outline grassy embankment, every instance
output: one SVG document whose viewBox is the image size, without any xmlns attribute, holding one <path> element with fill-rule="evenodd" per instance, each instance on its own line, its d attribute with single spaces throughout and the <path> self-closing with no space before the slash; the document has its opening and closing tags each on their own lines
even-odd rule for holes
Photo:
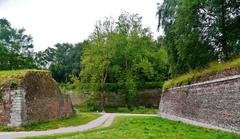
<svg viewBox="0 0 240 139">
<path fill-rule="evenodd" d="M 238 59 L 234 59 L 234 60 L 219 64 L 220 63 L 213 63 L 209 64 L 206 68 L 192 71 L 188 73 L 181 75 L 171 80 L 167 81 L 163 84 L 163 90 L 166 90 L 170 88 L 179 86 L 183 85 L 187 85 L 191 83 L 194 80 L 196 80 L 202 77 L 205 77 L 210 76 L 222 71 L 233 68 L 240 68 L 240 58 L 236 58 Z"/>
<path fill-rule="evenodd" d="M 86 139 L 96 139 L 94 138 L 101 139 L 150 139 L 148 138 L 155 139 L 239 139 L 240 135 L 229 133 L 224 132 L 216 130 L 203 128 L 185 124 L 181 122 L 177 122 L 164 119 L 157 117 L 117 117 L 114 122 L 113 125 L 107 128 L 91 130 L 83 132 L 64 134 L 48 136 L 44 136 L 27 138 L 28 139 L 79 139 L 83 138 Z"/>
<path fill-rule="evenodd" d="M 20 81 L 24 78 L 27 73 L 31 73 L 32 72 L 42 74 L 47 74 L 51 75 L 51 72 L 46 70 L 37 70 L 31 69 L 33 70 L 14 70 L 0 71 L 0 85 L 2 86 L 6 86 L 10 87 L 8 86 L 12 84 L 11 83 L 17 84 L 16 85 L 20 83 Z"/>
</svg>

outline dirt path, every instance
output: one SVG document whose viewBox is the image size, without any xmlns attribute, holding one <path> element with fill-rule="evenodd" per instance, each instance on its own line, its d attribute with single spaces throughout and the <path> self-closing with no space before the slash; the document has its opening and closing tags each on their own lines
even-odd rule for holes
<svg viewBox="0 0 240 139">
<path fill-rule="evenodd" d="M 66 127 L 52 130 L 42 131 L 33 131 L 15 132 L 0 132 L 0 139 L 14 139 L 22 137 L 28 137 L 46 135 L 58 134 L 76 132 L 85 131 L 90 129 L 107 127 L 111 125 L 113 121 L 115 116 L 157 116 L 159 115 L 141 114 L 128 114 L 110 113 L 102 113 L 104 114 L 100 117 L 84 125 L 77 126 L 73 127 Z"/>
</svg>

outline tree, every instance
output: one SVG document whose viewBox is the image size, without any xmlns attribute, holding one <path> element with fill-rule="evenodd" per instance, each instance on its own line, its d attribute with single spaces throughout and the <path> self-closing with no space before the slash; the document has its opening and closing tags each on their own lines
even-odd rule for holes
<svg viewBox="0 0 240 139">
<path fill-rule="evenodd" d="M 74 44 L 64 43 L 63 44 L 57 43 L 54 48 L 48 47 L 45 51 L 41 51 L 35 54 L 35 61 L 39 68 L 45 69 L 49 69 L 52 73 L 53 74 L 53 78 L 59 82 L 66 82 L 70 81 L 70 77 L 71 75 L 78 76 L 80 71 L 80 61 L 79 61 L 82 54 L 82 50 L 84 45 L 84 43 L 80 43 L 73 45 Z"/>
<path fill-rule="evenodd" d="M 177 75 L 197 68 L 201 68 L 211 61 L 219 59 L 223 61 L 228 59 L 232 57 L 238 53 L 239 47 L 239 37 L 235 37 L 240 35 L 240 33 L 235 30 L 239 30 L 236 26 L 239 22 L 240 8 L 240 4 L 235 1 L 223 0 L 191 0 L 193 1 L 185 0 L 165 0 L 162 5 L 159 6 L 157 14 L 159 18 L 159 27 L 164 27 L 165 35 L 163 40 L 163 44 L 166 48 L 168 53 L 170 65 L 170 72 L 173 77 Z"/>
<path fill-rule="evenodd" d="M 100 111 L 104 110 L 104 95 L 107 89 L 108 85 L 114 85 L 116 86 L 113 91 L 120 93 L 125 98 L 127 106 L 131 107 L 134 103 L 137 91 L 144 82 L 153 81 L 161 82 L 168 77 L 164 76 L 167 75 L 167 57 L 164 48 L 160 48 L 153 39 L 150 30 L 142 26 L 141 17 L 136 14 L 122 13 L 114 24 L 114 20 L 108 19 L 98 22 L 94 32 L 90 38 L 89 45 L 85 47 L 81 61 L 82 69 L 80 75 L 81 84 L 86 91 L 99 95 L 100 101 Z"/>
<path fill-rule="evenodd" d="M 81 69 L 80 78 L 81 82 L 83 85 L 83 89 L 92 92 L 99 94 L 100 102 L 100 111 L 104 113 L 104 103 L 105 105 L 104 94 L 105 90 L 106 80 L 108 76 L 108 72 L 111 58 L 113 57 L 113 53 L 112 46 L 108 43 L 111 32 L 112 25 L 113 25 L 111 20 L 107 19 L 106 20 L 102 22 L 100 21 L 96 24 L 94 33 L 92 34 L 91 39 L 89 45 L 85 47 L 83 55 L 81 61 L 82 71 Z"/>
<path fill-rule="evenodd" d="M 123 95 L 128 106 L 132 106 L 134 104 L 134 100 L 136 96 L 137 91 L 141 83 L 148 81 L 153 81 L 157 74 L 158 74 L 154 64 L 155 57 L 158 50 L 156 45 L 153 40 L 149 28 L 144 28 L 142 25 L 142 17 L 136 14 L 123 13 L 119 16 L 115 30 L 117 34 L 116 38 L 118 38 L 115 43 L 117 51 L 116 55 L 112 60 L 112 64 L 115 68 L 114 72 L 110 74 L 117 76 L 115 79 L 119 86 L 119 91 Z"/>
<path fill-rule="evenodd" d="M 239 44 L 237 44 L 237 41 L 239 41 L 239 37 L 235 37 L 235 36 L 239 36 L 240 33 L 238 32 L 239 28 L 234 25 L 238 24 L 240 24 L 239 20 L 240 14 L 240 3 L 234 0 L 204 0 L 199 8 L 200 22 L 201 20 L 202 28 L 202 35 L 204 40 L 208 40 L 211 43 L 212 47 L 216 48 L 220 59 L 225 60 L 229 59 L 230 58 L 235 55 L 236 47 L 239 51 Z"/>
<path fill-rule="evenodd" d="M 1 55 L 0 64 L 0 70 L 22 69 L 27 68 L 34 68 L 35 66 L 33 60 L 33 49 L 32 51 L 33 46 L 32 41 L 32 37 L 24 34 L 25 30 L 26 29 L 18 29 L 12 28 L 10 23 L 8 20 L 4 19 L 0 19 L 0 57 Z"/>
</svg>

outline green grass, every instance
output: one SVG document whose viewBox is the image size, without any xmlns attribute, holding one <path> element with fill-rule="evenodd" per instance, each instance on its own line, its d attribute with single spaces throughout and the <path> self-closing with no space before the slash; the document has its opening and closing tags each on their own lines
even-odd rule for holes
<svg viewBox="0 0 240 139">
<path fill-rule="evenodd" d="M 22 79 L 24 78 L 27 73 L 31 73 L 32 72 L 42 74 L 46 74 L 50 75 L 51 73 L 49 71 L 43 70 L 25 69 L 27 70 L 12 70 L 4 71 L 0 71 L 0 85 L 3 86 L 9 85 L 10 82 L 15 82 L 13 83 L 19 84 Z"/>
<path fill-rule="evenodd" d="M 157 117 L 117 117 L 114 122 L 112 126 L 107 128 L 91 130 L 84 132 L 73 133 L 56 135 L 46 136 L 32 137 L 26 139 L 83 139 L 121 139 L 240 139 L 240 135 L 209 129 L 198 127 L 190 125 L 184 124 L 181 122 L 177 122 L 164 119 Z"/>
<path fill-rule="evenodd" d="M 82 114 L 75 115 L 61 119 L 57 120 L 45 121 L 33 122 L 35 123 L 28 124 L 21 128 L 12 128 L 0 126 L 0 131 L 38 131 L 43 130 L 56 129 L 61 127 L 76 126 L 80 125 L 85 124 L 101 116 L 99 115 L 101 114 L 91 113 L 80 113 Z"/>
<path fill-rule="evenodd" d="M 157 114 L 159 110 L 158 108 L 147 108 L 143 106 L 139 106 L 141 107 L 137 107 L 129 109 L 130 108 L 124 107 L 106 107 L 106 112 L 113 113 L 124 113 L 139 114 Z"/>
<path fill-rule="evenodd" d="M 240 58 L 237 58 L 237 59 L 227 62 L 221 64 L 217 63 L 212 63 L 207 67 L 205 69 L 201 69 L 193 71 L 190 72 L 179 76 L 178 77 L 171 80 L 167 81 L 163 84 L 163 90 L 166 90 L 170 88 L 179 86 L 183 85 L 187 85 L 191 83 L 194 80 L 198 79 L 202 77 L 210 76 L 222 71 L 226 70 L 227 69 L 236 68 L 240 68 Z"/>
<path fill-rule="evenodd" d="M 148 108 L 143 106 L 135 107 L 130 109 L 126 107 L 122 107 L 110 106 L 105 106 L 105 112 L 112 113 L 123 113 L 140 114 L 157 114 L 159 110 L 157 107 Z M 91 106 L 81 105 L 75 105 L 74 108 L 81 112 L 95 112 L 97 111 L 96 108 L 90 107 Z"/>
</svg>

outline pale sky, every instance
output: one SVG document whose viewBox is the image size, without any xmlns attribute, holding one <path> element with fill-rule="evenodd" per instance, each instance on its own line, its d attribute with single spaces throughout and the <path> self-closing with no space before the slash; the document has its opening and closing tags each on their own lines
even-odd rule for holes
<svg viewBox="0 0 240 139">
<path fill-rule="evenodd" d="M 0 18 L 4 18 L 8 19 L 11 23 L 13 27 L 18 28 L 22 28 L 22 27 L 26 29 L 26 34 L 30 34 L 33 38 L 34 48 L 35 51 L 43 50 L 49 47 L 53 47 L 57 43 L 62 43 L 66 42 L 71 43 L 75 43 L 80 42 L 88 38 L 89 35 L 93 32 L 94 26 L 97 20 L 102 20 L 106 15 L 107 17 L 111 16 L 116 19 L 121 13 L 125 11 L 131 13 L 137 13 L 143 17 L 143 25 L 146 27 L 150 27 L 153 34 L 155 38 L 160 34 L 157 30 L 157 19 L 156 15 L 157 7 L 157 3 L 163 0 L 0 0 Z"/>
</svg>

